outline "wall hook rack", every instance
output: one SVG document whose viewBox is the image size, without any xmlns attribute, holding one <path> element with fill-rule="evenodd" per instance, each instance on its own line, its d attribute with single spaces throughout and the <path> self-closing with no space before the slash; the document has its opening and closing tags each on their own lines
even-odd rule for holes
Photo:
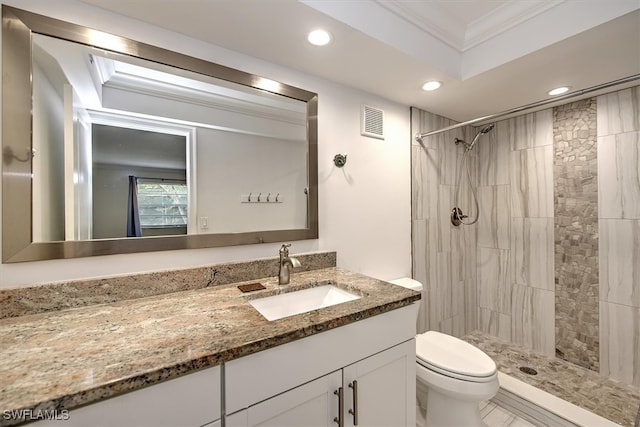
<svg viewBox="0 0 640 427">
<path fill-rule="evenodd" d="M 333 161 L 336 167 L 341 168 L 346 164 L 347 160 L 347 155 L 345 154 L 336 154 L 334 157 Z"/>
<path fill-rule="evenodd" d="M 268 204 L 283 203 L 284 199 L 281 193 L 273 191 L 271 192 L 257 192 L 257 196 L 255 192 L 250 192 L 247 194 L 242 194 L 240 197 L 240 203 L 261 204 Z"/>
</svg>

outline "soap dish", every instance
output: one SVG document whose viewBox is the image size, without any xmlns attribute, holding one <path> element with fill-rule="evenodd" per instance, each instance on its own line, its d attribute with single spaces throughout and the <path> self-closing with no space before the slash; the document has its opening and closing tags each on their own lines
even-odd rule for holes
<svg viewBox="0 0 640 427">
<path fill-rule="evenodd" d="M 239 290 L 243 292 L 244 293 L 249 292 L 266 289 L 261 283 L 255 282 L 257 283 L 253 283 L 241 285 L 237 286 Z"/>
</svg>

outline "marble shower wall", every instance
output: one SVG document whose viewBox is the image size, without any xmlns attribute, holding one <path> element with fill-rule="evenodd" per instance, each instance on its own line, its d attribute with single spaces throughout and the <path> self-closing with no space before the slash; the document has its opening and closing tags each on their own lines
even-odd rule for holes
<svg viewBox="0 0 640 427">
<path fill-rule="evenodd" d="M 556 356 L 556 315 L 566 308 L 564 301 L 556 308 L 556 257 L 561 256 L 555 248 L 555 216 L 554 185 L 563 178 L 554 174 L 554 108 L 497 122 L 494 131 L 480 138 L 473 152 L 472 174 L 477 180 L 481 217 L 477 225 L 457 228 L 450 225 L 449 220 L 455 182 L 455 172 L 462 161 L 462 149 L 452 144 L 453 138 L 472 138 L 476 131 L 470 127 L 425 138 L 425 149 L 414 141 L 412 145 L 412 167 L 413 275 L 426 286 L 418 330 L 433 329 L 457 335 L 477 329 L 550 356 Z M 586 291 L 597 304 L 597 313 L 571 312 L 564 318 L 574 325 L 585 323 L 592 338 L 590 347 L 583 347 L 579 340 L 569 344 L 577 356 L 585 348 L 593 370 L 599 368 L 602 375 L 640 386 L 640 90 L 639 86 L 597 97 L 595 104 L 597 108 L 597 218 L 596 247 L 590 246 L 590 265 L 596 269 L 597 285 Z M 413 108 L 412 113 L 412 134 L 440 129 L 454 123 L 445 118 Z M 472 206 L 468 187 L 464 187 L 462 206 Z M 594 193 L 596 179 L 585 185 L 587 192 Z M 559 344 L 572 334 L 559 333 Z"/>
<path fill-rule="evenodd" d="M 599 233 L 599 314 L 600 344 L 599 353 L 601 374 L 640 387 L 640 86 L 597 97 L 598 205 Z"/>
<path fill-rule="evenodd" d="M 450 212 L 453 206 L 456 178 L 463 164 L 463 147 L 454 143 L 455 138 L 468 139 L 470 129 L 460 129 L 424 138 L 423 147 L 416 141 L 412 141 L 412 231 L 413 277 L 424 284 L 423 298 L 418 323 L 418 331 L 437 330 L 456 336 L 461 336 L 476 329 L 476 233 L 477 225 L 466 227 L 454 227 L 450 222 Z M 456 123 L 439 116 L 412 107 L 412 134 L 440 129 Z M 466 214 L 472 205 L 469 189 L 466 185 L 460 188 L 459 203 Z M 478 162 L 474 154 L 469 160 L 470 172 L 476 182 L 477 172 L 475 166 Z"/>
<path fill-rule="evenodd" d="M 478 247 L 477 282 L 479 330 L 551 356 L 554 356 L 554 274 L 553 243 L 554 239 L 553 180 L 553 117 L 550 109 L 496 122 L 496 129 L 478 142 L 479 189 L 481 217 L 478 229 Z"/>
</svg>

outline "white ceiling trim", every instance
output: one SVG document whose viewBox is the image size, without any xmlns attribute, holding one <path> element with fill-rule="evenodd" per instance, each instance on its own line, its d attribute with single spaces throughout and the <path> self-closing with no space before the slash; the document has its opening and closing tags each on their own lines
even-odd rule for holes
<svg viewBox="0 0 640 427">
<path fill-rule="evenodd" d="M 639 8 L 640 0 L 593 0 L 577 1 L 557 0 L 509 1 L 467 24 L 430 1 L 384 0 L 350 1 L 298 0 L 303 3 L 340 21 L 460 81 L 466 80 L 615 18 Z M 452 30 L 460 27 L 460 32 Z"/>
<path fill-rule="evenodd" d="M 375 0 L 361 1 L 297 0 L 302 3 L 339 21 L 381 42 L 386 44 L 423 63 L 431 66 L 449 75 L 459 79 L 461 71 L 461 55 L 459 50 L 449 45 L 434 35 L 415 25 L 406 25 L 408 21 L 395 13 Z"/>
<path fill-rule="evenodd" d="M 374 0 L 381 6 L 405 21 L 415 26 L 424 32 L 431 35 L 460 52 L 463 51 L 465 44 L 465 35 L 467 31 L 466 25 L 445 10 L 437 7 L 436 3 L 428 2 L 417 3 L 398 0 Z"/>
<path fill-rule="evenodd" d="M 402 0 L 373 0 L 378 4 L 403 20 L 417 27 L 422 31 L 436 37 L 442 42 L 452 47 L 461 53 L 531 19 L 540 14 L 565 2 L 567 0 L 539 0 L 527 1 L 511 0 L 501 4 L 489 12 L 467 24 L 454 16 L 445 9 L 438 6 L 437 2 L 418 2 Z"/>
<path fill-rule="evenodd" d="M 222 95 L 213 91 L 207 91 L 151 79 L 140 76 L 116 72 L 109 81 L 104 83 L 104 88 L 118 89 L 126 92 L 142 94 L 161 99 L 166 99 L 210 109 L 223 110 L 247 116 L 258 117 L 269 120 L 279 121 L 296 125 L 304 125 L 306 117 L 305 112 L 284 109 L 277 106 Z"/>
<path fill-rule="evenodd" d="M 462 63 L 461 76 L 463 80 L 470 78 L 568 38 L 640 8 L 640 0 L 612 0 L 608 1 L 563 1 L 555 5 L 552 10 L 548 9 L 504 31 L 500 34 L 464 52 L 462 56 Z"/>
<path fill-rule="evenodd" d="M 492 11 L 476 19 L 467 26 L 462 50 L 465 51 L 493 38 L 498 36 L 507 31 L 567 1 L 565 0 L 547 0 L 529 1 L 525 2 L 521 1 L 511 0 L 510 2 L 504 3 L 499 6 Z"/>
</svg>

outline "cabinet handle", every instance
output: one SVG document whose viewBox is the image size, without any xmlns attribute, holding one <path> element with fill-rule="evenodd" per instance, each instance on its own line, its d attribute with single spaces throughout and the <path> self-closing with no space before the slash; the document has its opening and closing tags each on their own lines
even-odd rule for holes
<svg viewBox="0 0 640 427">
<path fill-rule="evenodd" d="M 353 415 L 353 422 L 354 426 L 358 426 L 358 385 L 357 380 L 352 381 L 354 382 L 349 383 L 348 387 L 352 388 L 353 398 L 353 404 L 354 408 L 349 410 L 349 414 Z"/>
<path fill-rule="evenodd" d="M 344 406 L 343 387 L 339 387 L 338 390 L 334 390 L 334 395 L 338 395 L 339 405 L 339 410 L 338 417 L 334 417 L 334 422 L 338 424 L 339 427 L 344 427 L 344 422 L 343 417 L 342 415 L 344 410 Z"/>
</svg>

